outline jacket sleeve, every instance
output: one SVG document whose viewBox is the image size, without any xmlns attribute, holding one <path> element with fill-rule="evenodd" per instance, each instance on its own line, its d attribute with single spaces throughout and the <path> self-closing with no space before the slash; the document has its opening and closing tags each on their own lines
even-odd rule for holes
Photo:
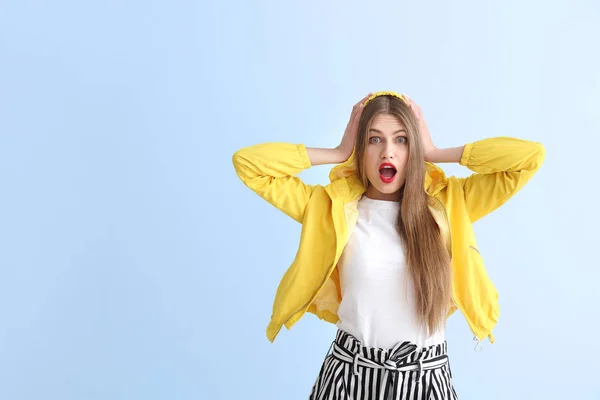
<svg viewBox="0 0 600 400">
<path fill-rule="evenodd" d="M 460 163 L 476 173 L 466 178 L 459 178 L 464 190 L 467 208 L 471 221 L 474 222 L 500 207 L 526 184 L 540 168 L 545 158 L 545 147 L 540 143 L 507 137 L 497 137 L 474 142 L 466 145 Z"/>
<path fill-rule="evenodd" d="M 315 186 L 306 184 L 296 175 L 303 170 L 312 167 L 304 144 L 273 143 L 263 143 L 240 149 L 234 153 L 232 160 L 236 172 L 241 181 L 249 188 L 271 204 L 298 222 L 302 223 L 305 209 L 314 190 Z"/>
</svg>

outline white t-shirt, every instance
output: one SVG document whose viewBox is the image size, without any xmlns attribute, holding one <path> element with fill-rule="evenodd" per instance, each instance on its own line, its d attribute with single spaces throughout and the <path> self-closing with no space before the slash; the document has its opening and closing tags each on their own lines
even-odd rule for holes
<svg viewBox="0 0 600 400">
<path fill-rule="evenodd" d="M 395 201 L 376 200 L 363 196 L 358 203 L 358 220 L 340 259 L 339 265 L 342 299 L 338 312 L 340 320 L 337 324 L 338 328 L 350 333 L 368 347 L 391 348 L 399 342 L 409 341 L 421 347 L 442 343 L 445 339 L 444 331 L 436 332 L 432 337 L 427 338 L 425 326 L 418 321 L 415 303 L 414 286 L 406 265 L 404 253 L 396 227 L 400 204 Z"/>
</svg>

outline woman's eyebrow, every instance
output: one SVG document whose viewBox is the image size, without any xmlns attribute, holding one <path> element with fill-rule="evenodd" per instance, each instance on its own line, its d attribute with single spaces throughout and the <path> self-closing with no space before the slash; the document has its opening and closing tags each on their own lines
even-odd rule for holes
<svg viewBox="0 0 600 400">
<path fill-rule="evenodd" d="M 383 134 L 383 132 L 377 129 L 371 127 L 370 132 L 375 132 L 381 134 Z M 402 132 L 406 133 L 408 132 L 404 129 L 400 129 L 392 133 L 392 135 L 395 134 Z"/>
</svg>

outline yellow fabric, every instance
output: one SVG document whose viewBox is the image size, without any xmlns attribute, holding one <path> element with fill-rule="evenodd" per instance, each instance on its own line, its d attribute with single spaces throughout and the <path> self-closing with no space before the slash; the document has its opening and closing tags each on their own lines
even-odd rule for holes
<svg viewBox="0 0 600 400">
<path fill-rule="evenodd" d="M 402 100 L 406 103 L 406 101 L 403 96 L 395 92 L 391 91 L 379 91 L 381 92 L 376 92 L 374 93 L 365 101 L 364 106 L 365 106 L 372 100 L 377 97 L 385 95 L 392 96 L 394 96 Z"/>
<path fill-rule="evenodd" d="M 294 260 L 283 276 L 276 292 L 271 319 L 266 332 L 269 340 L 274 341 L 283 324 L 289 329 L 308 311 L 329 322 L 336 323 L 338 319 L 337 312 L 341 298 L 339 279 L 336 265 L 357 219 L 357 203 L 364 189 L 355 173 L 354 155 L 330 171 L 330 183 L 324 186 L 306 184 L 295 175 L 311 166 L 304 144 L 274 143 L 263 143 L 238 150 L 233 156 L 233 163 L 240 180 L 261 197 L 302 225 L 299 248 Z M 424 188 L 430 196 L 430 209 L 445 238 L 452 256 L 452 286 L 453 302 L 448 316 L 458 308 L 466 319 L 474 335 L 480 340 L 488 337 L 493 344 L 494 338 L 491 333 L 499 317 L 498 294 L 486 272 L 471 224 L 499 207 L 523 187 L 541 166 L 545 156 L 543 144 L 509 137 L 498 137 L 478 141 L 466 145 L 460 163 L 476 173 L 464 178 L 445 175 L 442 169 L 431 163 L 426 163 L 427 171 Z"/>
</svg>

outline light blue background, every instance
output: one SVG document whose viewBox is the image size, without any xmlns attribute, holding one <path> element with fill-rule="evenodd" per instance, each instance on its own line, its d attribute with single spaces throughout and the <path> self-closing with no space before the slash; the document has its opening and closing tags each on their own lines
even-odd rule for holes
<svg viewBox="0 0 600 400">
<path fill-rule="evenodd" d="M 308 314 L 290 331 L 283 329 L 273 345 L 264 336 L 277 284 L 296 253 L 300 226 L 244 187 L 235 174 L 230 159 L 236 149 L 268 140 L 301 143 L 314 147 L 337 146 L 354 103 L 368 91 L 389 90 L 409 93 L 422 107 L 437 147 L 456 146 L 487 137 L 508 135 L 545 143 L 548 158 L 538 175 L 505 206 L 475 225 L 480 250 L 500 295 L 501 313 L 494 346 L 485 341 L 483 353 L 474 353 L 469 329 L 459 313 L 450 319 L 447 335 L 456 387 L 461 399 L 600 399 L 597 358 L 600 354 L 598 295 L 598 149 L 600 145 L 600 59 L 598 49 L 600 7 L 596 1 L 418 2 L 203 2 L 36 1 L 0 3 L 0 399 L 306 399 L 336 328 Z M 300 174 L 307 182 L 326 184 L 330 166 L 319 166 Z M 468 171 L 457 165 L 443 165 L 449 174 L 467 175 Z"/>
</svg>

